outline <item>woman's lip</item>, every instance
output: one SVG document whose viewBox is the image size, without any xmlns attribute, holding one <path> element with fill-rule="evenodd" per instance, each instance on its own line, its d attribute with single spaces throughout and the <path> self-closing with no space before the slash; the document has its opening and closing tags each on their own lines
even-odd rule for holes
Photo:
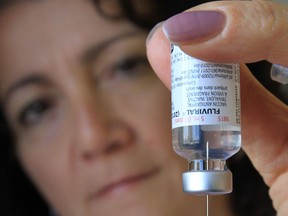
<svg viewBox="0 0 288 216">
<path fill-rule="evenodd" d="M 146 172 L 135 175 L 125 177 L 119 180 L 108 184 L 99 189 L 97 192 L 89 196 L 89 200 L 94 199 L 98 199 L 113 193 L 114 192 L 127 189 L 133 185 L 143 181 L 152 177 L 157 174 L 160 170 L 157 168 L 156 168 Z"/>
</svg>

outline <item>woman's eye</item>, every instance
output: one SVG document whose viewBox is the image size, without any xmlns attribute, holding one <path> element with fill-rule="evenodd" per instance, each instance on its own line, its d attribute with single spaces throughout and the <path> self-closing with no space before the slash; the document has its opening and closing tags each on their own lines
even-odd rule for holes
<svg viewBox="0 0 288 216">
<path fill-rule="evenodd" d="M 147 68 L 148 70 L 149 65 L 148 61 L 146 57 L 135 56 L 133 57 L 125 58 L 116 63 L 112 68 L 110 73 L 112 73 L 109 75 L 116 76 L 123 76 L 129 78 L 134 78 L 146 74 L 144 73 L 148 73 Z"/>
<path fill-rule="evenodd" d="M 30 127 L 35 125 L 41 121 L 44 117 L 45 113 L 51 108 L 52 104 L 52 102 L 48 99 L 38 99 L 29 103 L 21 110 L 19 115 L 18 117 L 18 121 L 22 127 L 23 126 Z"/>
</svg>

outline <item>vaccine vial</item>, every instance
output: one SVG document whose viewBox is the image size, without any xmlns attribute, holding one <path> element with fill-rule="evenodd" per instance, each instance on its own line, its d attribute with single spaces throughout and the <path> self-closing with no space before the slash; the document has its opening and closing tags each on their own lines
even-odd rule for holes
<svg viewBox="0 0 288 216">
<path fill-rule="evenodd" d="M 183 191 L 188 193 L 208 195 L 219 194 L 225 194 L 232 191 L 232 174 L 226 165 L 226 160 L 239 151 L 241 146 L 240 105 L 240 71 L 239 64 L 226 64 L 205 62 L 187 55 L 178 46 L 171 44 L 171 61 L 172 125 L 172 138 L 173 148 L 176 153 L 189 161 L 189 170 L 182 175 L 183 185 Z"/>
</svg>

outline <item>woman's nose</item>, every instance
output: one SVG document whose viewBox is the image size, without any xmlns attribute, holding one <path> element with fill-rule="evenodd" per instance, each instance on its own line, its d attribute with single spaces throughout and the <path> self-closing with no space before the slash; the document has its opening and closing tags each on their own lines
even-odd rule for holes
<svg viewBox="0 0 288 216">
<path fill-rule="evenodd" d="M 134 135 L 132 129 L 122 116 L 118 114 L 108 107 L 105 103 L 101 102 L 99 97 L 97 101 L 97 96 L 93 94 L 88 98 L 86 93 L 86 96 L 81 99 L 74 109 L 74 115 L 73 119 L 75 119 L 74 126 L 73 125 L 75 135 L 73 135 L 76 148 L 81 157 L 86 160 L 90 160 L 104 155 L 109 155 L 123 150 L 133 143 Z"/>
</svg>

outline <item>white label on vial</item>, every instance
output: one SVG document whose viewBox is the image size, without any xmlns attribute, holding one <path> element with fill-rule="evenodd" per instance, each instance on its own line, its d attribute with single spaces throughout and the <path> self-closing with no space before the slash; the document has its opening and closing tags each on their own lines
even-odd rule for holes
<svg viewBox="0 0 288 216">
<path fill-rule="evenodd" d="M 171 80 L 172 102 L 172 128 L 196 125 L 218 125 L 233 127 L 233 130 L 240 130 L 240 70 L 238 64 L 230 64 L 212 63 L 199 60 L 189 56 L 182 51 L 178 46 L 171 45 Z"/>
</svg>

